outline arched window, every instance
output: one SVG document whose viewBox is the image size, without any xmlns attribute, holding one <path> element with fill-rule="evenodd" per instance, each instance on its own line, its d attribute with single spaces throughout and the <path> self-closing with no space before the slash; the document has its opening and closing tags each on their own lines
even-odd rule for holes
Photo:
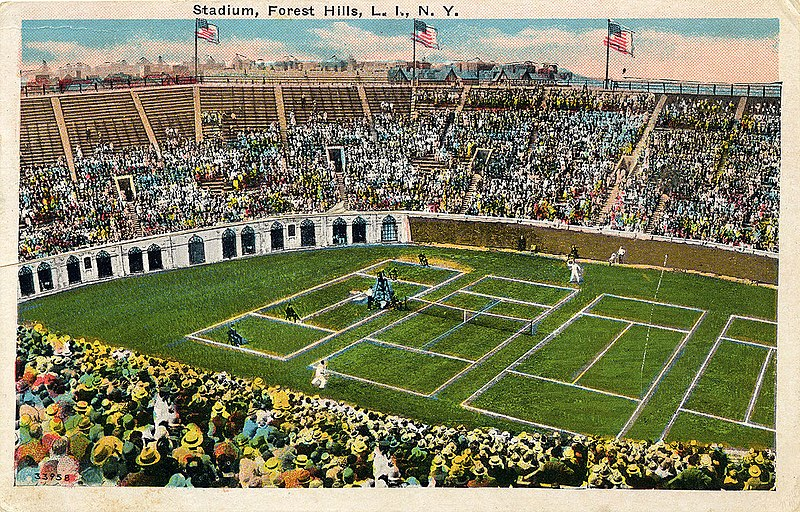
<svg viewBox="0 0 800 512">
<path fill-rule="evenodd" d="M 40 290 L 52 290 L 54 286 L 53 283 L 51 266 L 47 262 L 43 262 L 37 267 L 37 272 L 39 283 Z"/>
<path fill-rule="evenodd" d="M 397 223 L 395 219 L 390 215 L 383 219 L 382 223 L 381 236 L 381 242 L 393 242 L 398 240 L 397 227 Z"/>
<path fill-rule="evenodd" d="M 35 292 L 33 273 L 29 266 L 23 266 L 18 273 L 21 295 L 24 296 L 28 296 L 34 294 Z"/>
<path fill-rule="evenodd" d="M 113 276 L 113 272 L 111 258 L 109 254 L 105 251 L 100 251 L 96 257 L 98 272 L 98 278 L 105 278 Z"/>
<path fill-rule="evenodd" d="M 222 237 L 222 253 L 224 259 L 229 259 L 233 258 L 237 256 L 236 237 L 235 231 L 229 228 L 224 231 Z"/>
<path fill-rule="evenodd" d="M 195 235 L 190 238 L 188 245 L 189 257 L 189 261 L 190 265 L 200 264 L 205 262 L 205 256 L 204 243 L 202 238 L 197 235 Z"/>
<path fill-rule="evenodd" d="M 352 228 L 352 243 L 367 243 L 367 237 L 366 232 L 367 228 L 367 224 L 366 220 L 359 216 L 353 221 Z"/>
<path fill-rule="evenodd" d="M 284 237 L 283 226 L 280 222 L 276 222 L 272 224 L 270 231 L 271 247 L 272 251 L 279 251 L 284 249 Z"/>
<path fill-rule="evenodd" d="M 241 235 L 242 253 L 245 254 L 255 254 L 256 250 L 255 236 L 255 232 L 253 228 L 247 225 L 242 231 Z"/>
<path fill-rule="evenodd" d="M 71 284 L 80 283 L 82 279 L 80 264 L 80 260 L 73 255 L 67 259 L 67 269 L 68 283 Z"/>
<path fill-rule="evenodd" d="M 341 218 L 337 218 L 333 223 L 333 245 L 347 245 L 347 224 L 345 220 Z"/>
<path fill-rule="evenodd" d="M 128 254 L 129 264 L 129 271 L 132 273 L 140 273 L 144 271 L 143 256 L 141 249 L 137 247 L 134 247 L 129 250 Z"/>
<path fill-rule="evenodd" d="M 316 245 L 316 229 L 315 225 L 313 221 L 309 219 L 305 219 L 305 220 L 301 222 L 300 226 L 301 246 L 306 247 L 312 247 Z"/>
<path fill-rule="evenodd" d="M 148 265 L 149 271 L 159 270 L 163 269 L 163 266 L 161 248 L 157 244 L 153 244 L 147 248 L 148 261 Z"/>
</svg>

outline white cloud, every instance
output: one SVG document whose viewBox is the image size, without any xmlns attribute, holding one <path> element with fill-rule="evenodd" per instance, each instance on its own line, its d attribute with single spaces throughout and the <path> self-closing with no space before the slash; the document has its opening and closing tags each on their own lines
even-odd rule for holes
<svg viewBox="0 0 800 512">
<path fill-rule="evenodd" d="M 345 22 L 333 22 L 331 29 L 321 28 L 314 28 L 309 31 L 318 38 L 316 45 L 325 48 L 329 48 L 332 54 L 343 56 L 352 55 L 358 60 L 374 60 L 378 61 L 405 58 L 410 60 L 411 42 L 410 36 L 388 36 L 376 33 L 353 26 Z"/>
</svg>

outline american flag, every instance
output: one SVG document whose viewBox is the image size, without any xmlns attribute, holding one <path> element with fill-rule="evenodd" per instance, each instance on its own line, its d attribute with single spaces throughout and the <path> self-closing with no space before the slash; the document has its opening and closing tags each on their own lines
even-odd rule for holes
<svg viewBox="0 0 800 512">
<path fill-rule="evenodd" d="M 604 45 L 619 52 L 633 56 L 633 32 L 630 30 L 625 28 L 614 22 L 609 22 L 608 29 L 609 35 L 604 40 Z"/>
<path fill-rule="evenodd" d="M 437 38 L 437 30 L 433 27 L 428 25 L 422 21 L 414 20 L 414 30 L 413 39 L 428 48 L 439 49 Z"/>
<path fill-rule="evenodd" d="M 209 24 L 206 19 L 197 19 L 197 29 L 196 36 L 201 39 L 203 39 L 212 43 L 219 44 L 219 36 L 218 29 L 216 25 Z"/>
</svg>

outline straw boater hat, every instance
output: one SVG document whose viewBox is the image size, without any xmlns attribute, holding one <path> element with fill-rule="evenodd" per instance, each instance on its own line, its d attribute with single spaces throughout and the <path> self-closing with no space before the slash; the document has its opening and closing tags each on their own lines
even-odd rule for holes
<svg viewBox="0 0 800 512">
<path fill-rule="evenodd" d="M 748 472 L 751 477 L 756 478 L 760 477 L 762 472 L 759 466 L 755 465 L 751 465 L 749 468 Z"/>
<path fill-rule="evenodd" d="M 203 435 L 199 430 L 195 429 L 188 429 L 181 439 L 181 446 L 190 449 L 195 448 L 199 446 L 203 443 Z"/>
<path fill-rule="evenodd" d="M 161 454 L 157 451 L 155 442 L 151 442 L 144 447 L 139 455 L 136 459 L 136 463 L 141 466 L 148 466 L 153 465 L 160 461 Z"/>
</svg>

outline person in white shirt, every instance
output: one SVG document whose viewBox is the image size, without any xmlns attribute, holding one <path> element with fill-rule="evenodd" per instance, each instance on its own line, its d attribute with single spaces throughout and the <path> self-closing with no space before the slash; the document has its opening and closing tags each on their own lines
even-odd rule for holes
<svg viewBox="0 0 800 512">
<path fill-rule="evenodd" d="M 314 377 L 312 381 L 312 385 L 317 387 L 321 389 L 324 389 L 327 383 L 328 378 L 327 361 L 323 359 L 321 362 L 316 365 Z"/>
</svg>

